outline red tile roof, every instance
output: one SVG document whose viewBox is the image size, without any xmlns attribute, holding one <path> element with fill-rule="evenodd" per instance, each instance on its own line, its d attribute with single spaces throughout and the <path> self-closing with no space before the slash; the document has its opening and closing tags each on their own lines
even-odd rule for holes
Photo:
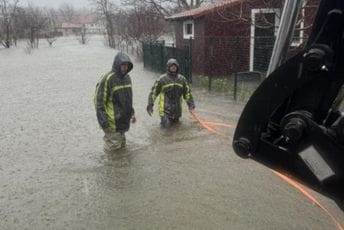
<svg viewBox="0 0 344 230">
<path fill-rule="evenodd" d="M 193 19 L 201 17 L 210 13 L 215 12 L 219 10 L 223 9 L 236 3 L 242 2 L 245 0 L 223 0 L 223 1 L 215 3 L 202 7 L 197 8 L 190 10 L 182 12 L 166 17 L 164 18 L 167 20 L 179 20 L 185 18 L 193 18 Z"/>
<path fill-rule="evenodd" d="M 82 27 L 83 24 L 92 24 L 96 23 L 100 20 L 97 16 L 93 15 L 90 15 L 86 16 L 81 16 L 77 17 L 70 21 L 65 21 L 61 23 L 61 27 L 64 28 L 77 28 Z"/>
<path fill-rule="evenodd" d="M 76 22 L 80 24 L 90 24 L 95 23 L 100 20 L 99 19 L 97 16 L 93 15 L 89 15 L 87 16 L 81 16 L 76 19 Z"/>
</svg>

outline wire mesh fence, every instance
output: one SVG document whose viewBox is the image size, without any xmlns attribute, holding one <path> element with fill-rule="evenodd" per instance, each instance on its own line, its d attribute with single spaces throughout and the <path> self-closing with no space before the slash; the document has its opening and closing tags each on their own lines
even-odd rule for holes
<svg viewBox="0 0 344 230">
<path fill-rule="evenodd" d="M 222 92 L 231 95 L 234 100 L 246 101 L 266 77 L 266 73 L 268 69 L 275 41 L 275 36 L 267 36 L 263 35 L 254 37 L 248 36 L 227 36 L 222 37 L 200 36 L 196 37 L 190 42 L 186 42 L 190 46 L 184 50 L 190 50 L 190 56 L 179 56 L 175 54 L 181 50 L 173 45 L 168 47 L 163 43 L 155 44 L 145 44 L 143 50 L 145 67 L 153 69 L 157 71 L 165 71 L 165 56 L 176 58 L 179 62 L 183 63 L 183 74 L 187 74 L 186 72 L 192 70 L 193 82 L 195 86 L 200 86 L 205 87 L 211 90 Z M 287 56 L 291 57 L 301 51 L 303 46 L 307 40 L 303 36 L 298 44 L 298 38 L 294 38 L 294 41 Z"/>
<path fill-rule="evenodd" d="M 177 60 L 179 64 L 179 72 L 185 76 L 190 82 L 192 82 L 191 73 L 192 62 L 191 64 L 192 59 L 189 47 L 179 48 L 172 46 L 166 46 L 164 42 L 156 42 L 154 43 L 143 43 L 143 55 L 144 67 L 151 70 L 162 73 L 166 72 L 166 64 L 169 58 L 173 58 Z"/>
</svg>

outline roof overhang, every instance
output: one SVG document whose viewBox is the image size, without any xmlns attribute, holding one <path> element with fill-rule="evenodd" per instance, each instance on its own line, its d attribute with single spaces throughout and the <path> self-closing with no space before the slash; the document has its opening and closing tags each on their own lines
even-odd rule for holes
<svg viewBox="0 0 344 230">
<path fill-rule="evenodd" d="M 206 6 L 193 9 L 182 12 L 169 16 L 165 17 L 165 20 L 170 21 L 177 21 L 189 19 L 197 19 L 209 14 L 219 11 L 237 4 L 242 2 L 245 0 L 225 0 L 223 1 L 211 4 Z"/>
</svg>

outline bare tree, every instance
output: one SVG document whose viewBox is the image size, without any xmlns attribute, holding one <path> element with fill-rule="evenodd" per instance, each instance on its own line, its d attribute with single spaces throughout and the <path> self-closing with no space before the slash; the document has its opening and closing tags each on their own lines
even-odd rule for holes
<svg viewBox="0 0 344 230">
<path fill-rule="evenodd" d="M 107 42 L 108 46 L 114 48 L 116 44 L 115 43 L 115 39 L 114 22 L 113 18 L 115 10 L 114 11 L 115 5 L 109 0 L 91 0 L 91 2 L 95 5 L 96 9 L 97 12 L 104 21 L 106 32 Z"/>
<path fill-rule="evenodd" d="M 49 29 L 50 22 L 49 18 L 40 8 L 32 6 L 30 6 L 26 9 L 25 10 L 25 14 L 23 18 L 23 23 L 22 23 L 25 29 L 26 35 L 29 41 L 31 48 L 38 48 L 39 40 L 40 36 L 42 36 L 46 31 L 48 27 Z"/>
<path fill-rule="evenodd" d="M 167 16 L 179 11 L 191 9 L 191 8 L 195 8 L 200 7 L 202 3 L 209 1 L 210 0 L 143 0 L 139 2 L 144 5 L 149 6 L 153 8 L 160 14 L 164 16 Z M 133 5 L 137 4 L 137 0 L 122 0 L 123 4 L 128 5 Z"/>
<path fill-rule="evenodd" d="M 235 8 L 231 11 L 227 11 L 224 13 L 220 11 L 216 12 L 221 19 L 219 22 L 233 22 L 237 21 L 244 22 L 251 24 L 253 23 L 251 16 L 251 14 L 244 14 L 244 8 L 258 8 L 256 7 L 274 10 L 277 18 L 280 18 L 283 7 L 285 0 L 252 0 L 250 1 L 245 1 L 241 2 L 239 7 Z M 255 26 L 264 29 L 275 27 L 276 25 L 275 23 L 271 23 L 271 21 L 263 14 L 258 16 L 260 17 L 255 22 Z M 303 14 L 301 14 L 296 24 L 296 31 L 301 30 L 306 30 L 312 27 L 313 24 L 305 25 L 305 18 Z M 317 0 L 312 1 L 308 0 L 304 0 L 303 6 L 302 7 L 302 11 L 308 8 L 317 8 L 317 4 L 315 4 Z M 300 26 L 302 23 L 304 27 L 300 28 Z M 226 0 L 229 1 L 235 1 L 233 0 Z"/>
<path fill-rule="evenodd" d="M 68 3 L 62 3 L 64 4 L 60 5 L 59 10 L 58 8 L 59 14 L 60 16 L 63 21 L 68 21 L 70 22 L 74 20 L 78 14 L 76 10 L 74 9 L 73 5 L 72 5 Z"/>
<path fill-rule="evenodd" d="M 45 9 L 43 12 L 44 16 L 46 20 L 43 27 L 42 28 L 42 33 L 43 33 L 45 38 L 49 45 L 51 47 L 53 44 L 57 39 L 57 33 L 56 29 L 58 20 L 58 16 L 57 12 L 53 9 Z"/>
<path fill-rule="evenodd" d="M 61 20 L 61 16 L 59 12 L 60 11 L 58 11 L 53 8 L 48 8 L 50 9 L 45 9 L 45 13 L 49 19 L 50 23 L 51 29 L 55 30 L 56 29 L 58 24 Z"/>
<path fill-rule="evenodd" d="M 80 43 L 84 45 L 85 44 L 87 43 L 89 39 L 87 35 L 87 29 L 84 23 L 81 28 L 80 36 L 79 41 Z"/>
<path fill-rule="evenodd" d="M 133 40 L 140 41 L 151 41 L 157 38 L 162 32 L 165 25 L 163 18 L 164 16 L 169 15 L 174 12 L 192 8 L 199 7 L 202 3 L 211 0 L 144 0 L 140 1 L 132 0 L 121 0 L 124 6 L 129 7 L 125 14 L 123 11 L 114 10 L 117 8 L 110 0 L 89 0 L 94 4 L 99 15 L 103 18 L 106 30 L 107 42 L 109 46 L 114 48 L 116 45 L 116 39 L 118 43 L 124 42 L 129 43 Z"/>
<path fill-rule="evenodd" d="M 130 38 L 128 30 L 128 18 L 129 16 L 128 11 L 120 10 L 120 11 L 114 14 L 112 18 L 113 18 L 114 24 L 114 31 L 116 38 L 117 42 L 117 46 L 119 49 L 119 47 L 124 41 L 126 44 L 130 43 Z"/>
<path fill-rule="evenodd" d="M 127 21 L 128 33 L 131 38 L 140 42 L 147 42 L 154 41 L 161 35 L 164 30 L 165 24 L 163 17 L 152 7 L 146 6 L 140 5 L 142 6 L 137 6 L 130 10 L 129 12 Z"/>
<path fill-rule="evenodd" d="M 51 48 L 52 44 L 53 46 L 53 43 L 58 39 L 54 36 L 52 36 L 46 35 L 46 40 Z"/>
<path fill-rule="evenodd" d="M 3 46 L 7 48 L 10 48 L 11 44 L 11 37 L 13 33 L 12 29 L 12 25 L 14 20 L 15 14 L 19 0 L 12 0 L 14 1 L 6 0 L 1 0 L 0 3 L 0 40 Z"/>
</svg>

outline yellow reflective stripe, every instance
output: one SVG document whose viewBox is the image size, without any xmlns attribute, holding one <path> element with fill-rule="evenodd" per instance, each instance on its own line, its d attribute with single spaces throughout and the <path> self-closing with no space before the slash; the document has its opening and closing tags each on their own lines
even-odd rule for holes
<svg viewBox="0 0 344 230">
<path fill-rule="evenodd" d="M 164 115 L 164 110 L 165 98 L 165 94 L 163 93 L 160 94 L 159 109 L 159 114 L 162 118 Z"/>
<path fill-rule="evenodd" d="M 167 84 L 162 87 L 162 91 L 166 89 L 167 88 L 175 86 L 178 86 L 182 88 L 184 86 L 182 84 L 176 83 L 170 83 L 172 84 Z"/>
<path fill-rule="evenodd" d="M 109 78 L 114 74 L 109 74 L 111 75 L 108 75 L 105 81 L 104 90 L 103 98 L 103 102 L 106 108 L 106 103 L 107 93 L 107 89 Z"/>
<path fill-rule="evenodd" d="M 108 82 L 110 78 L 113 74 L 112 72 L 111 74 L 109 74 L 106 78 L 104 88 L 103 101 L 104 105 L 106 105 L 107 91 Z"/>
<path fill-rule="evenodd" d="M 190 88 L 188 84 L 186 82 L 186 93 L 185 98 L 186 102 L 188 102 L 190 98 Z"/>
<path fill-rule="evenodd" d="M 100 81 L 97 85 L 94 97 L 94 104 L 96 110 L 97 108 L 97 103 L 98 93 L 101 82 Z"/>
<path fill-rule="evenodd" d="M 112 101 L 112 97 L 110 95 L 110 99 L 107 103 L 106 101 L 107 95 L 108 82 L 111 76 L 113 76 L 114 73 L 112 73 L 107 76 L 105 84 L 104 89 L 103 101 L 106 113 L 108 117 L 108 120 L 110 128 L 115 129 L 116 127 L 114 116 L 114 110 Z"/>
<path fill-rule="evenodd" d="M 126 85 L 120 86 L 116 86 L 111 89 L 111 93 L 110 100 L 108 104 L 107 110 L 106 110 L 109 117 L 109 124 L 112 129 L 114 129 L 116 128 L 115 117 L 115 109 L 113 105 L 112 97 L 113 93 L 119 90 L 121 90 L 126 88 L 130 88 L 133 86 L 130 84 Z"/>
<path fill-rule="evenodd" d="M 106 76 L 104 75 L 102 75 L 98 81 L 95 92 L 94 101 L 95 108 L 97 107 L 98 95 L 100 86 L 104 77 Z"/>
<path fill-rule="evenodd" d="M 107 112 L 110 129 L 111 127 L 114 131 L 116 129 L 115 118 L 114 119 L 115 110 L 113 106 L 112 97 L 110 97 L 109 105 L 108 106 L 108 110 Z"/>
<path fill-rule="evenodd" d="M 129 85 L 117 86 L 116 86 L 111 89 L 111 93 L 114 93 L 116 91 L 128 88 L 131 88 L 132 86 L 132 84 L 127 84 Z"/>
<path fill-rule="evenodd" d="M 157 81 L 154 86 L 153 88 L 152 99 L 153 104 L 154 103 L 156 99 L 157 95 L 156 90 L 157 92 L 158 82 L 159 81 Z"/>
</svg>

